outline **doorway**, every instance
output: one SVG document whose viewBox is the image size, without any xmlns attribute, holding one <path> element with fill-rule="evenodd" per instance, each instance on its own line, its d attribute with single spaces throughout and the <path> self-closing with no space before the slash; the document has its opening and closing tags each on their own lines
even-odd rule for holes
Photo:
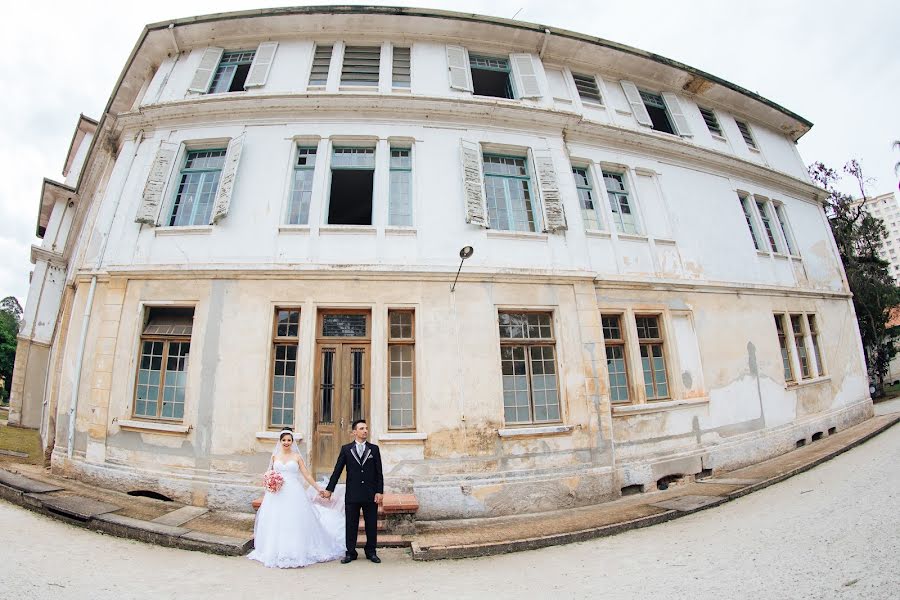
<svg viewBox="0 0 900 600">
<path fill-rule="evenodd" d="M 316 374 L 314 408 L 313 471 L 316 478 L 331 476 L 341 446 L 351 441 L 351 424 L 358 419 L 368 419 L 370 390 L 370 315 L 368 311 L 334 310 L 321 310 L 317 317 Z"/>
</svg>

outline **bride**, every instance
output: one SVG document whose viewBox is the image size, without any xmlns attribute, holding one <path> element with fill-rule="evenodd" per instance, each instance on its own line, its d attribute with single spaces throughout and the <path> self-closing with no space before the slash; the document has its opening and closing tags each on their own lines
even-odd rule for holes
<svg viewBox="0 0 900 600">
<path fill-rule="evenodd" d="M 314 481 L 303 461 L 290 429 L 281 430 L 269 467 L 279 472 L 285 481 L 278 492 L 267 491 L 256 516 L 254 531 L 254 550 L 249 554 L 249 558 L 261 562 L 267 567 L 301 567 L 318 562 L 324 562 L 340 558 L 345 554 L 345 525 L 343 499 L 322 500 L 318 495 L 322 488 Z M 307 492 L 300 479 L 301 475 L 311 485 Z"/>
</svg>

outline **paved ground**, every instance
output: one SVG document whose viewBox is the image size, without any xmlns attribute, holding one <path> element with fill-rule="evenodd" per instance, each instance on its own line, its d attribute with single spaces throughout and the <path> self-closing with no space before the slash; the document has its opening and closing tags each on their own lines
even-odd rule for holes
<svg viewBox="0 0 900 600">
<path fill-rule="evenodd" d="M 382 549 L 383 565 L 359 561 L 346 566 L 332 563 L 288 571 L 268 570 L 244 558 L 229 558 L 152 546 L 81 530 L 0 501 L 0 597 L 21 600 L 33 598 L 201 598 L 334 597 L 347 594 L 378 598 L 388 594 L 395 598 L 431 596 L 515 598 L 753 598 L 847 598 L 884 599 L 900 597 L 900 424 L 860 446 L 808 472 L 725 505 L 656 526 L 588 542 L 488 558 L 422 563 L 411 561 L 406 551 Z M 897 410 L 900 406 L 880 405 L 880 410 Z"/>
</svg>

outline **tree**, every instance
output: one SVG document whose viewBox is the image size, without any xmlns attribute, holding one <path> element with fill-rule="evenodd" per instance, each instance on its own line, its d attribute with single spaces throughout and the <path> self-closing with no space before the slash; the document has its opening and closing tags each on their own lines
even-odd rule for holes
<svg viewBox="0 0 900 600">
<path fill-rule="evenodd" d="M 22 308 L 16 298 L 9 296 L 0 301 L 0 380 L 4 380 L 5 386 L 0 392 L 0 400 L 7 401 L 9 392 L 8 388 L 12 379 L 13 368 L 15 359 L 17 341 L 16 337 L 20 328 L 23 313 Z"/>
<path fill-rule="evenodd" d="M 853 197 L 837 190 L 835 184 L 842 178 L 839 173 L 819 162 L 810 165 L 809 172 L 814 182 L 828 193 L 825 209 L 853 297 L 853 303 L 861 336 L 869 378 L 876 386 L 876 394 L 883 391 L 883 380 L 891 360 L 898 351 L 893 333 L 886 328 L 892 309 L 900 304 L 900 291 L 889 271 L 889 263 L 878 254 L 886 232 L 883 222 L 864 210 L 866 180 L 857 161 L 853 160 L 844 165 L 843 172 L 855 179 L 860 191 L 862 201 L 854 201 Z"/>
</svg>

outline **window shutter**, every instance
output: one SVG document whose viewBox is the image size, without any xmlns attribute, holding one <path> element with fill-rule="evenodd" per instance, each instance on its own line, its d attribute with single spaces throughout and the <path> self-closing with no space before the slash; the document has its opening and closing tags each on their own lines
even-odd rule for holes
<svg viewBox="0 0 900 600">
<path fill-rule="evenodd" d="M 566 230 L 567 226 L 558 180 L 550 150 L 534 150 L 532 154 L 543 206 L 544 216 L 544 230 L 548 232 L 554 232 Z"/>
<path fill-rule="evenodd" d="M 215 224 L 221 219 L 228 215 L 235 179 L 241 156 L 244 139 L 244 133 L 229 142 L 212 213 L 210 224 Z"/>
<path fill-rule="evenodd" d="M 204 52 L 189 88 L 190 92 L 206 93 L 208 90 L 222 56 L 224 52 L 224 48 L 212 47 L 208 47 Z"/>
<path fill-rule="evenodd" d="M 487 218 L 483 174 L 481 149 L 478 143 L 463 139 L 461 143 L 461 152 L 464 200 L 466 217 L 466 222 L 488 228 L 489 224 Z"/>
<path fill-rule="evenodd" d="M 633 82 L 622 80 L 620 84 L 631 107 L 636 120 L 639 124 L 652 127 L 652 121 L 644 103 L 636 86 Z"/>
<path fill-rule="evenodd" d="M 673 119 L 677 133 L 682 136 L 689 137 L 693 135 L 689 123 L 683 110 L 680 102 L 676 94 L 669 92 L 662 92 L 662 96 L 667 108 Z"/>
<path fill-rule="evenodd" d="M 537 73 L 537 69 L 534 63 L 532 55 L 528 54 L 511 54 L 510 56 L 513 73 L 517 91 L 520 97 L 527 98 L 538 98 L 542 95 Z"/>
<path fill-rule="evenodd" d="M 264 86 L 273 62 L 278 43 L 276 42 L 264 42 L 259 45 L 254 56 L 245 84 L 245 88 Z"/>
<path fill-rule="evenodd" d="M 467 51 L 464 47 L 448 45 L 446 49 L 449 72 L 450 84 L 450 88 L 472 92 L 473 90 L 469 60 Z"/>
<path fill-rule="evenodd" d="M 149 175 L 143 191 L 135 222 L 155 226 L 162 202 L 165 185 L 168 178 L 171 165 L 176 153 L 177 145 L 173 143 L 162 141 L 151 166 Z"/>
</svg>

